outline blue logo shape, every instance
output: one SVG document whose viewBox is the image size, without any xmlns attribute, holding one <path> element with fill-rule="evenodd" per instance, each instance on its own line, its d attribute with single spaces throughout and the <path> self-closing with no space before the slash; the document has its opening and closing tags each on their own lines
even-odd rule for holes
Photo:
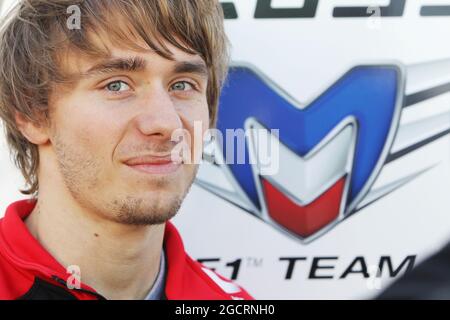
<svg viewBox="0 0 450 320">
<path fill-rule="evenodd" d="M 248 67 L 232 67 L 220 100 L 217 128 L 225 135 L 227 129 L 245 129 L 245 122 L 250 118 L 255 119 L 269 130 L 279 129 L 279 141 L 300 157 L 304 157 L 328 135 L 344 118 L 352 117 L 356 120 L 357 132 L 353 164 L 346 201 L 345 215 L 349 215 L 372 186 L 387 157 L 396 132 L 403 100 L 404 84 L 404 72 L 398 65 L 369 65 L 352 68 L 320 96 L 303 109 L 297 107 L 295 101 L 282 92 L 277 87 Z M 241 189 L 257 209 L 261 210 L 262 206 L 250 163 L 240 164 L 234 161 L 227 165 Z M 234 148 L 237 155 L 237 145 L 227 146 L 227 141 L 223 141 L 223 155 L 228 148 Z M 246 142 L 246 159 L 249 158 L 248 142 Z"/>
</svg>

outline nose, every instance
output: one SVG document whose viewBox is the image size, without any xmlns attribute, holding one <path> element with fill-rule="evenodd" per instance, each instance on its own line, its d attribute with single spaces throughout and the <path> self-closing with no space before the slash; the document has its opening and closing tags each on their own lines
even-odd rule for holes
<svg viewBox="0 0 450 320">
<path fill-rule="evenodd" d="M 136 126 L 140 133 L 147 136 L 159 137 L 163 140 L 170 140 L 174 131 L 183 127 L 181 119 L 169 94 L 162 86 L 153 86 L 153 88 L 149 88 L 142 98 L 138 107 L 139 109 L 138 114 L 135 118 Z"/>
</svg>

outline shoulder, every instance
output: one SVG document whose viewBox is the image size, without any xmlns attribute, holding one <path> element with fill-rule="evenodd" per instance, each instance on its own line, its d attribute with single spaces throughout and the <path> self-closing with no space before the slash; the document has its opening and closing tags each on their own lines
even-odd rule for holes
<svg viewBox="0 0 450 320">
<path fill-rule="evenodd" d="M 195 272 L 197 277 L 201 278 L 205 285 L 209 287 L 211 291 L 217 292 L 221 297 L 221 299 L 240 300 L 253 300 L 253 298 L 247 291 L 237 284 L 230 280 L 224 277 L 218 273 L 204 266 L 198 262 L 187 256 L 188 262 L 193 272 Z"/>
<path fill-rule="evenodd" d="M 6 248 L 6 244 L 2 241 L 0 233 L 0 300 L 11 300 L 16 299 L 20 297 L 26 293 L 32 286 L 34 281 L 34 277 L 15 265 L 11 260 L 11 256 L 8 254 L 9 248 Z M 1 226 L 1 219 L 0 221 L 0 228 Z"/>
<path fill-rule="evenodd" d="M 164 244 L 167 257 L 168 269 L 166 283 L 166 295 L 168 299 L 181 300 L 251 300 L 253 299 L 247 291 L 238 285 L 199 263 L 190 257 L 185 250 L 180 235 L 172 224 L 168 223 L 166 227 L 165 241 Z"/>
</svg>

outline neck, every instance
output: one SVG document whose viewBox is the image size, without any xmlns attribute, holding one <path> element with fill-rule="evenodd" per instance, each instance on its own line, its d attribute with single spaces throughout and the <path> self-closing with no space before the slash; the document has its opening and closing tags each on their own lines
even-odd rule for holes
<svg viewBox="0 0 450 320">
<path fill-rule="evenodd" d="M 73 198 L 54 193 L 45 192 L 41 189 L 36 207 L 25 222 L 31 233 L 50 254 L 65 267 L 78 266 L 81 273 L 81 281 L 92 287 L 108 299 L 143 299 L 147 295 L 155 280 L 159 270 L 161 252 L 163 243 L 164 225 L 148 226 L 129 226 L 105 219 L 79 206 Z"/>
</svg>

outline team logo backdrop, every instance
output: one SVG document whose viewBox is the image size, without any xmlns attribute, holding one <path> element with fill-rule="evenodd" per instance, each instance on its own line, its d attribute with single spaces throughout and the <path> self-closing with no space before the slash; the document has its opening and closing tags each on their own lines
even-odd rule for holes
<svg viewBox="0 0 450 320">
<path fill-rule="evenodd" d="M 445 40 L 450 26 L 450 1 L 394 0 L 390 1 L 310 0 L 237 0 L 222 2 L 226 15 L 226 28 L 232 44 L 233 63 L 220 103 L 218 130 L 226 136 L 228 131 L 246 133 L 243 147 L 236 142 L 237 136 L 224 140 L 219 147 L 214 140 L 207 146 L 198 177 L 179 214 L 174 221 L 181 231 L 187 248 L 193 257 L 244 286 L 258 299 L 367 298 L 374 296 L 395 279 L 411 269 L 450 238 L 450 44 Z M 10 163 L 3 143 L 2 158 L 2 213 L 8 203 L 17 199 L 21 179 Z M 262 149 L 251 129 L 257 129 L 266 141 L 276 141 L 278 164 L 277 172 L 266 173 L 259 164 L 271 159 L 275 154 Z M 246 161 L 223 161 L 230 150 L 235 151 L 242 147 Z"/>
</svg>

